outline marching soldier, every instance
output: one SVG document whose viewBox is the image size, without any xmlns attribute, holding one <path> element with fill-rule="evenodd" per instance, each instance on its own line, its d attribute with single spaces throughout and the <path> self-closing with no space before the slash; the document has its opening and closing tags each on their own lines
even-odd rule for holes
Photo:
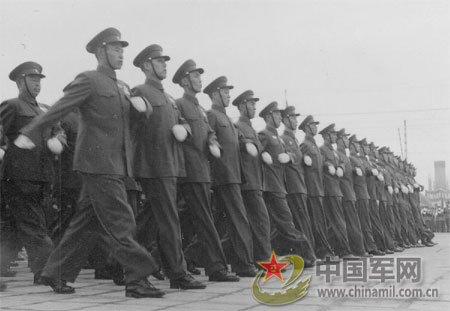
<svg viewBox="0 0 450 311">
<path fill-rule="evenodd" d="M 343 258 L 350 258 L 354 257 L 351 253 L 347 235 L 346 225 L 343 212 L 342 201 L 342 193 L 340 187 L 340 180 L 344 175 L 344 164 L 339 157 L 336 144 L 337 138 L 337 134 L 334 122 L 323 129 L 319 133 L 323 136 L 324 144 L 319 148 L 323 158 L 324 203 L 324 213 L 327 218 L 328 240 L 334 251 L 337 255 Z"/>
<path fill-rule="evenodd" d="M 216 134 L 218 142 L 221 147 L 220 157 L 211 157 L 211 169 L 212 185 L 218 209 L 220 211 L 224 210 L 226 214 L 226 226 L 236 258 L 232 263 L 232 268 L 239 276 L 253 276 L 254 267 L 253 262 L 253 244 L 250 226 L 247 218 L 247 214 L 240 191 L 241 177 L 240 151 L 237 130 L 234 125 L 226 114 L 226 107 L 229 107 L 230 99 L 229 90 L 234 87 L 227 84 L 227 78 L 223 76 L 214 80 L 205 88 L 203 92 L 208 95 L 212 101 L 211 109 L 207 111 L 207 115 L 209 123 L 212 129 Z M 245 271 L 250 271 L 248 275 Z"/>
<path fill-rule="evenodd" d="M 369 197 L 367 186 L 365 170 L 366 170 L 366 165 L 361 154 L 361 147 L 355 134 L 349 137 L 350 160 L 353 168 L 353 185 L 356 197 L 356 208 L 359 218 L 364 239 L 364 245 L 367 252 L 373 255 L 384 255 L 386 254 L 378 249 L 373 236 L 372 225 L 370 218 Z"/>
<path fill-rule="evenodd" d="M 307 204 L 309 213 L 311 220 L 315 243 L 315 253 L 318 258 L 330 257 L 334 261 L 338 260 L 335 256 L 327 238 L 327 224 L 324 212 L 323 201 L 324 194 L 323 179 L 323 159 L 314 137 L 317 133 L 317 125 L 319 122 L 315 121 L 312 115 L 308 115 L 301 123 L 298 128 L 306 133 L 304 140 L 300 146 L 301 151 L 304 156 L 303 160 L 305 171 L 305 179 L 308 193 Z"/>
<path fill-rule="evenodd" d="M 170 288 L 193 289 L 204 289 L 205 285 L 197 281 L 190 275 L 186 274 L 186 263 L 182 249 L 181 232 L 177 206 L 177 179 L 186 175 L 181 143 L 177 141 L 172 131 L 181 125 L 180 130 L 187 134 L 190 130 L 182 118 L 174 100 L 164 90 L 162 82 L 166 77 L 166 62 L 171 58 L 163 54 L 163 49 L 158 45 L 154 44 L 144 48 L 135 58 L 132 64 L 142 70 L 146 78 L 145 83 L 136 87 L 132 91 L 133 96 L 142 96 L 151 104 L 153 113 L 148 119 L 143 118 L 132 126 L 133 131 L 134 171 L 141 185 L 157 223 L 158 227 L 158 244 L 164 272 L 170 280 Z"/>
<path fill-rule="evenodd" d="M 284 143 L 286 151 L 292 159 L 285 166 L 285 184 L 287 193 L 286 198 L 293 217 L 293 220 L 296 228 L 306 236 L 311 248 L 310 250 L 302 250 L 314 254 L 314 237 L 312 231 L 310 218 L 307 207 L 307 193 L 303 163 L 303 155 L 300 149 L 299 143 L 295 135 L 298 124 L 297 118 L 300 114 L 295 112 L 295 106 L 289 106 L 284 110 L 282 112 L 282 119 L 285 129 L 283 134 L 281 137 Z M 315 255 L 310 256 L 315 258 Z"/>
<path fill-rule="evenodd" d="M 34 274 L 34 284 L 39 284 L 40 275 L 53 248 L 53 243 L 48 234 L 44 201 L 50 192 L 50 185 L 53 176 L 52 163 L 52 158 L 48 142 L 55 143 L 61 152 L 62 146 L 61 141 L 50 138 L 50 130 L 35 138 L 40 147 L 31 151 L 20 149 L 14 142 L 23 127 L 28 125 L 39 116 L 45 113 L 36 99 L 41 90 L 41 79 L 46 77 L 42 74 L 42 67 L 36 62 L 26 62 L 17 66 L 9 75 L 10 80 L 16 83 L 20 93 L 17 98 L 7 100 L 2 103 L 0 109 L 0 119 L 7 142 L 6 151 L 2 165 L 2 179 L 5 202 L 11 209 L 16 225 L 19 240 L 23 243 L 28 254 L 31 270 Z"/>
<path fill-rule="evenodd" d="M 353 177 L 354 171 L 350 160 L 349 141 L 348 137 L 351 134 L 347 134 L 344 128 L 337 132 L 337 148 L 338 154 L 343 166 L 343 177 L 339 179 L 340 186 L 343 197 L 342 200 L 342 206 L 345 219 L 348 239 L 352 254 L 359 256 L 367 257 L 369 255 L 365 251 L 364 244 L 364 240 L 358 214 L 356 208 L 356 196 L 353 184 Z"/>
<path fill-rule="evenodd" d="M 64 96 L 50 108 L 48 112 L 21 130 L 22 134 L 16 139 L 15 144 L 24 149 L 32 149 L 38 143 L 42 133 L 48 126 L 67 114 L 75 108 L 79 109 L 80 118 L 79 133 L 75 148 L 74 169 L 81 173 L 82 188 L 78 207 L 64 236 L 57 248 L 52 252 L 42 273 L 41 280 L 52 288 L 57 293 L 73 293 L 74 289 L 66 284 L 75 280 L 97 238 L 108 245 L 115 257 L 125 268 L 126 297 L 160 297 L 165 294 L 148 282 L 147 276 L 155 271 L 157 266 L 150 254 L 134 240 L 135 222 L 132 208 L 127 202 L 126 192 L 123 177 L 132 175 L 131 157 L 130 118 L 138 118 L 143 113 L 149 116 L 150 106 L 140 97 L 130 97 L 129 87 L 123 82 L 117 79 L 115 71 L 122 67 L 123 59 L 123 48 L 128 46 L 128 42 L 121 40 L 121 33 L 116 28 L 108 28 L 96 35 L 86 46 L 87 52 L 95 54 L 98 64 L 98 69 L 81 73 L 64 90 Z"/>
<path fill-rule="evenodd" d="M 176 100 L 176 105 L 189 126 L 191 133 L 183 144 L 186 172 L 186 176 L 181 183 L 182 192 L 187 204 L 192 210 L 194 220 L 197 224 L 197 231 L 202 252 L 206 254 L 204 262 L 210 281 L 239 281 L 238 277 L 229 274 L 227 270 L 226 259 L 221 244 L 219 235 L 214 225 L 211 206 L 212 206 L 210 190 L 211 179 L 208 158 L 208 146 L 212 149 L 217 148 L 218 144 L 214 131 L 210 127 L 204 111 L 195 96 L 202 90 L 201 75 L 205 70 L 198 68 L 193 60 L 187 60 L 177 70 L 172 80 L 176 84 L 180 85 L 184 90 L 183 97 Z M 187 249 L 186 254 L 195 252 Z"/>
<path fill-rule="evenodd" d="M 265 120 L 266 128 L 259 133 L 260 140 L 263 147 L 264 177 L 266 184 L 263 196 L 268 209 L 271 221 L 272 243 L 273 247 L 281 252 L 291 251 L 302 256 L 305 262 L 305 267 L 312 267 L 315 263 L 315 258 L 312 247 L 305 234 L 296 229 L 294 224 L 292 215 L 286 200 L 285 174 L 283 166 L 292 160 L 289 154 L 287 154 L 282 140 L 278 135 L 277 129 L 281 124 L 281 112 L 278 107 L 278 103 L 274 101 L 267 105 L 258 115 Z"/>
<path fill-rule="evenodd" d="M 260 99 L 254 97 L 253 91 L 249 90 L 244 92 L 234 99 L 232 104 L 238 108 L 240 113 L 239 119 L 235 124 L 238 130 L 243 180 L 241 187 L 241 192 L 247 215 L 252 233 L 253 242 L 254 262 L 269 260 L 272 252 L 270 237 L 270 221 L 268 212 L 263 197 L 264 182 L 262 160 L 261 155 L 263 148 L 256 132 L 252 127 L 251 120 L 255 117 L 256 103 Z"/>
<path fill-rule="evenodd" d="M 370 149 L 366 139 L 365 138 L 361 140 L 360 139 L 359 143 L 361 147 L 361 151 L 364 157 L 360 157 L 365 164 L 365 172 L 366 176 L 367 188 L 369 196 L 369 213 L 371 221 L 372 227 L 373 236 L 376 243 L 378 249 L 388 254 L 392 254 L 394 252 L 387 248 L 387 247 L 384 235 L 384 230 L 379 216 L 379 212 L 378 199 L 376 189 L 376 179 L 378 178 L 379 172 L 376 166 L 370 159 Z"/>
</svg>

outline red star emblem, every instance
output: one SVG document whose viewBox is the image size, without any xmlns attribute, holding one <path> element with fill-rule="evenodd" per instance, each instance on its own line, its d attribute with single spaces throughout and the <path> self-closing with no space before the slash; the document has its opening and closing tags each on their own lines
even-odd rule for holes
<svg viewBox="0 0 450 311">
<path fill-rule="evenodd" d="M 270 262 L 258 262 L 259 265 L 266 269 L 266 275 L 264 279 L 264 283 L 265 282 L 273 276 L 276 276 L 280 281 L 284 282 L 281 272 L 281 269 L 290 264 L 288 263 L 281 263 L 277 262 L 276 256 L 274 252 L 273 251 Z"/>
</svg>

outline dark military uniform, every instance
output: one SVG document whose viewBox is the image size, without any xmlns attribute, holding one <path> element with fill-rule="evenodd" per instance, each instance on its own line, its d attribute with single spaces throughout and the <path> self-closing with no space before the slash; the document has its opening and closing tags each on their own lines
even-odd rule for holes
<svg viewBox="0 0 450 311">
<path fill-rule="evenodd" d="M 39 146 L 33 150 L 24 150 L 17 147 L 14 143 L 21 129 L 29 124 L 44 112 L 36 100 L 21 93 L 18 98 L 7 100 L 0 105 L 0 118 L 7 141 L 7 148 L 2 165 L 2 179 L 5 202 L 11 209 L 17 230 L 18 237 L 25 247 L 27 251 L 32 272 L 39 276 L 53 248 L 53 244 L 48 234 L 45 202 L 50 193 L 50 185 L 53 175 L 51 154 L 46 145 L 46 141 L 51 137 L 49 129 L 35 138 Z M 17 66 L 9 76 L 14 82 L 19 75 L 24 76 L 29 74 L 45 77 L 41 73 L 42 67 L 36 63 L 28 62 Z"/>
<path fill-rule="evenodd" d="M 295 228 L 294 221 L 286 199 L 285 175 L 284 166 L 278 159 L 279 154 L 286 152 L 283 141 L 279 136 L 276 128 L 266 125 L 266 128 L 259 133 L 259 137 L 263 148 L 263 152 L 267 152 L 272 158 L 273 164 L 264 163 L 264 178 L 266 182 L 263 196 L 271 218 L 272 244 L 274 248 L 279 247 L 281 252 L 289 252 L 291 248 L 293 253 L 301 255 L 304 259 L 309 261 L 309 265 L 316 260 L 312 250 L 312 246 L 308 240 L 307 236 Z M 260 116 L 263 117 L 267 114 L 277 110 L 277 103 L 273 102 L 260 112 Z"/>
<path fill-rule="evenodd" d="M 281 137 L 285 145 L 286 151 L 291 154 L 292 160 L 285 165 L 285 182 L 287 193 L 286 198 L 291 211 L 296 228 L 304 234 L 305 234 L 312 247 L 314 247 L 315 243 L 310 216 L 309 215 L 307 207 L 307 191 L 305 179 L 305 174 L 303 164 L 303 155 L 300 149 L 298 141 L 295 136 L 295 133 L 290 130 L 286 129 Z"/>
<path fill-rule="evenodd" d="M 307 134 L 300 147 L 302 154 L 311 158 L 312 162 L 311 166 L 304 165 L 305 171 L 305 178 L 308 194 L 307 204 L 310 217 L 311 217 L 312 227 L 315 243 L 315 253 L 318 258 L 322 258 L 333 255 L 333 251 L 327 239 L 327 225 L 323 205 L 324 190 L 323 183 L 323 158 L 313 136 Z"/>
<path fill-rule="evenodd" d="M 181 115 L 173 99 L 164 90 L 161 81 L 147 79 L 145 84 L 133 88 L 132 95 L 145 97 L 153 107 L 153 112 L 148 119 L 144 119 L 132 125 L 132 134 L 134 156 L 133 160 L 134 174 L 139 181 L 145 194 L 158 226 L 158 244 L 161 250 L 161 257 L 165 274 L 171 279 L 178 279 L 186 274 L 186 264 L 182 250 L 182 246 L 180 224 L 177 207 L 177 178 L 185 176 L 184 161 L 181 144 L 177 142 L 171 131 L 172 127 L 180 122 Z"/>
<path fill-rule="evenodd" d="M 353 169 L 353 186 L 355 191 L 356 201 L 356 209 L 358 213 L 359 218 L 364 239 L 365 248 L 367 252 L 372 252 L 377 251 L 377 247 L 375 241 L 373 237 L 372 226 L 370 219 L 369 202 L 369 196 L 367 186 L 365 171 L 365 164 L 360 157 L 355 153 L 351 153 L 350 159 Z M 361 170 L 361 176 L 357 174 L 357 170 Z M 351 143 L 357 143 L 356 141 Z"/>
<path fill-rule="evenodd" d="M 176 100 L 176 104 L 182 116 L 190 126 L 191 134 L 183 144 L 186 173 L 186 177 L 182 181 L 182 192 L 187 204 L 192 210 L 196 224 L 196 230 L 200 239 L 199 241 L 202 245 L 201 250 L 206 253 L 204 263 L 206 267 L 206 273 L 210 275 L 214 272 L 222 269 L 226 269 L 226 260 L 222 248 L 219 236 L 215 227 L 211 208 L 212 204 L 211 200 L 210 187 L 211 182 L 208 158 L 208 143 L 214 138 L 214 133 L 208 123 L 205 112 L 199 104 L 197 98 L 185 93 L 182 98 Z M 192 247 L 192 251 L 188 248 L 185 252 L 188 258 L 197 258 L 196 248 Z"/>
<path fill-rule="evenodd" d="M 239 140 L 243 180 L 241 187 L 242 198 L 247 211 L 247 216 L 252 232 L 253 241 L 254 259 L 255 262 L 264 261 L 269 259 L 272 251 L 270 237 L 270 224 L 269 215 L 263 197 L 264 178 L 261 155 L 263 148 L 255 131 L 252 126 L 251 121 L 246 117 L 241 116 L 237 122 L 235 123 L 238 131 Z M 254 144 L 259 154 L 255 158 L 247 152 L 244 144 L 249 143 Z"/>
<path fill-rule="evenodd" d="M 324 160 L 323 178 L 324 182 L 324 211 L 327 218 L 328 240 L 336 255 L 343 256 L 350 254 L 351 252 L 348 240 L 346 224 L 343 211 L 342 202 L 342 193 L 340 187 L 340 179 L 334 172 L 333 176 L 328 170 L 331 165 L 335 170 L 339 168 L 344 172 L 344 166 L 339 157 L 337 151 L 334 151 L 330 143 L 325 143 L 320 148 L 320 150 Z M 334 131 L 334 125 L 332 130 Z"/>
<path fill-rule="evenodd" d="M 344 146 L 338 143 L 338 153 L 344 169 L 344 173 L 343 177 L 339 179 L 340 188 L 343 196 L 342 201 L 343 212 L 345 219 L 348 239 L 352 254 L 359 255 L 365 255 L 364 240 L 360 223 L 356 208 L 356 196 L 353 185 L 353 177 L 354 171 L 350 159 L 346 154 Z M 342 129 L 338 132 L 338 136 L 347 135 L 344 129 Z"/>
<path fill-rule="evenodd" d="M 227 217 L 227 233 L 229 234 L 232 245 L 238 259 L 235 266 L 232 267 L 234 271 L 241 269 L 245 270 L 253 268 L 253 246 L 252 235 L 246 211 L 240 190 L 241 178 L 240 153 L 240 149 L 237 130 L 226 114 L 225 108 L 217 104 L 213 104 L 212 109 L 207 112 L 208 121 L 211 127 L 216 133 L 218 141 L 222 148 L 221 158 L 211 158 L 211 173 L 214 193 L 219 210 L 225 210 Z"/>
<path fill-rule="evenodd" d="M 62 240 L 50 257 L 43 272 L 43 276 L 54 279 L 61 279 L 71 282 L 75 280 L 87 256 L 97 237 L 109 246 L 117 259 L 125 268 L 125 277 L 127 283 L 142 279 L 156 270 L 156 265 L 151 255 L 132 238 L 136 227 L 132 207 L 127 203 L 127 199 L 123 177 L 132 175 L 132 149 L 130 135 L 130 117 L 139 113 L 130 106 L 128 97 L 129 89 L 122 81 L 117 80 L 115 72 L 110 68 L 100 66 L 94 71 L 88 71 L 80 74 L 64 90 L 64 96 L 41 118 L 22 131 L 23 134 L 29 137 L 36 143 L 42 130 L 75 108 L 79 108 L 80 118 L 79 132 L 74 155 L 74 169 L 81 173 L 83 185 L 77 210 Z"/>
</svg>

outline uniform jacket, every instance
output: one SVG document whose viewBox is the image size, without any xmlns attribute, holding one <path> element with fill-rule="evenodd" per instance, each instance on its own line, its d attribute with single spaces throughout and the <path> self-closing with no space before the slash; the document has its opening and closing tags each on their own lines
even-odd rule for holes
<svg viewBox="0 0 450 311">
<path fill-rule="evenodd" d="M 258 133 L 261 143 L 263 147 L 263 152 L 268 152 L 272 158 L 273 163 L 269 165 L 263 162 L 264 170 L 264 178 L 266 182 L 266 186 L 264 190 L 268 192 L 282 193 L 286 194 L 285 181 L 285 174 L 283 165 L 278 160 L 278 154 L 285 152 L 282 140 L 278 135 L 277 131 L 274 127 L 267 126 L 264 130 Z"/>
<path fill-rule="evenodd" d="M 132 90 L 132 94 L 136 96 L 142 96 L 148 100 L 154 110 L 148 119 L 143 118 L 139 121 L 132 124 L 132 133 L 134 157 L 133 161 L 134 175 L 139 178 L 185 177 L 185 169 L 183 151 L 181 143 L 177 141 L 172 133 L 172 127 L 176 124 L 181 123 L 185 123 L 177 106 L 171 96 L 164 92 L 161 82 L 147 79 L 145 84 L 137 86 Z"/>
<path fill-rule="evenodd" d="M 36 143 L 41 131 L 70 112 L 75 108 L 79 108 L 80 120 L 79 128 L 74 157 L 74 169 L 83 173 L 98 174 L 111 174 L 123 176 L 132 176 L 132 149 L 130 135 L 130 119 L 140 115 L 134 108 L 130 108 L 129 95 L 129 89 L 127 85 L 116 78 L 115 70 L 100 66 L 96 70 L 84 72 L 78 75 L 64 90 L 64 96 L 53 105 L 46 114 L 41 116 L 20 132 L 29 137 Z"/>
<path fill-rule="evenodd" d="M 379 173 L 383 175 L 384 181 L 382 181 L 377 178 L 375 179 L 376 183 L 376 191 L 378 200 L 386 202 L 387 201 L 386 188 L 386 171 L 379 161 L 376 165 L 379 172 Z"/>
<path fill-rule="evenodd" d="M 319 149 L 316 144 L 314 137 L 310 135 L 305 135 L 305 139 L 300 146 L 300 148 L 304 156 L 308 155 L 312 160 L 312 165 L 308 166 L 304 164 L 305 172 L 305 179 L 307 187 L 308 196 L 313 197 L 324 197 L 323 175 L 323 158 Z"/>
<path fill-rule="evenodd" d="M 213 186 L 217 186 L 229 184 L 241 184 L 240 149 L 238 137 L 238 132 L 235 126 L 226 114 L 225 108 L 221 105 L 213 104 L 211 110 L 207 110 L 207 115 L 210 126 L 215 133 L 218 141 L 222 148 L 221 156 L 220 158 L 210 157 L 211 171 Z"/>
<path fill-rule="evenodd" d="M 365 162 L 361 159 L 361 156 L 359 156 L 351 154 L 350 156 L 350 160 L 353 168 L 353 185 L 355 192 L 355 193 L 357 200 L 367 200 L 370 198 L 368 193 L 366 177 L 365 170 L 366 172 L 366 166 Z M 363 176 L 358 176 L 356 172 L 357 168 L 361 169 L 362 175 Z"/>
<path fill-rule="evenodd" d="M 369 161 L 366 157 L 362 156 L 361 159 L 365 164 L 365 172 L 366 176 L 367 188 L 369 194 L 369 198 L 372 200 L 377 200 L 376 185 L 376 183 L 377 177 L 372 175 L 372 169 L 376 167 Z"/>
<path fill-rule="evenodd" d="M 4 135 L 7 139 L 6 150 L 2 165 L 2 179 L 12 179 L 50 182 L 53 177 L 53 168 L 52 161 L 53 157 L 47 146 L 46 141 L 50 138 L 51 130 L 48 129 L 40 135 L 36 137 L 38 147 L 32 150 L 27 150 L 21 149 L 14 145 L 14 141 L 23 127 L 28 125 L 39 116 L 45 114 L 38 103 L 27 98 L 19 94 L 19 98 L 10 99 L 3 102 L 0 107 L 0 119 L 3 126 Z"/>
<path fill-rule="evenodd" d="M 263 166 L 261 156 L 263 148 L 256 132 L 253 128 L 250 120 L 246 117 L 241 116 L 235 124 L 238 131 L 238 135 L 240 146 L 241 163 L 243 180 L 241 186 L 241 190 L 256 190 L 263 191 L 264 187 L 264 181 Z M 257 157 L 250 156 L 246 150 L 245 143 L 250 143 L 254 144 L 258 151 Z"/>
<path fill-rule="evenodd" d="M 185 163 L 186 175 L 185 182 L 202 182 L 211 183 L 209 159 L 209 142 L 214 139 L 215 135 L 208 122 L 205 112 L 195 97 L 185 93 L 182 98 L 177 99 L 176 102 L 178 108 L 182 116 L 190 126 L 192 133 L 183 144 L 183 148 Z"/>
<path fill-rule="evenodd" d="M 338 148 L 338 154 L 344 168 L 344 173 L 343 177 L 339 179 L 340 186 L 344 201 L 356 201 L 356 196 L 353 183 L 353 177 L 354 171 L 350 160 L 347 156 L 344 149 Z"/>
<path fill-rule="evenodd" d="M 303 164 L 303 155 L 300 149 L 299 144 L 297 140 L 293 131 L 285 129 L 284 133 L 281 137 L 284 142 L 286 151 L 291 155 L 291 161 L 285 165 L 286 185 L 286 189 L 289 194 L 300 193 L 307 194 L 307 191 L 305 179 L 305 174 Z"/>
<path fill-rule="evenodd" d="M 337 151 L 334 151 L 331 144 L 326 143 L 320 147 L 320 151 L 322 155 L 323 159 L 323 170 L 324 192 L 325 196 L 342 197 L 342 193 L 340 187 L 340 183 L 339 178 L 336 174 L 332 175 L 329 172 L 328 167 L 333 166 L 336 170 L 339 166 L 344 170 L 344 166 L 339 157 Z"/>
</svg>

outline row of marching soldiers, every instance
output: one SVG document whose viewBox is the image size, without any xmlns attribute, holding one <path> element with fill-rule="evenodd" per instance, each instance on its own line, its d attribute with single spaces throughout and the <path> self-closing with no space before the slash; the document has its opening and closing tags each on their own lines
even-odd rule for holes
<svg viewBox="0 0 450 311">
<path fill-rule="evenodd" d="M 302 257 L 307 268 L 321 263 L 359 256 L 368 257 L 400 252 L 409 247 L 433 245 L 432 234 L 424 224 L 419 211 L 419 186 L 414 180 L 415 173 L 412 166 L 396 157 L 386 148 L 378 148 L 330 125 L 320 131 L 325 143 L 319 148 L 314 138 L 318 131 L 318 122 L 308 115 L 298 126 L 298 114 L 291 105 L 282 111 L 274 101 L 261 109 L 259 115 L 266 123 L 265 129 L 258 133 L 251 126 L 259 100 L 250 89 L 231 100 L 232 85 L 221 75 L 202 90 L 211 98 L 211 109 L 205 112 L 195 96 L 202 91 L 201 75 L 205 72 L 192 60 L 185 61 L 174 74 L 172 81 L 184 90 L 183 96 L 175 100 L 165 92 L 162 82 L 167 77 L 167 63 L 170 59 L 158 44 L 147 46 L 134 59 L 133 63 L 145 76 L 145 82 L 131 89 L 116 77 L 115 71 L 122 67 L 124 49 L 128 44 L 116 28 L 108 28 L 95 36 L 86 46 L 88 52 L 94 54 L 98 62 L 98 69 L 81 73 L 64 90 L 64 96 L 44 113 L 36 100 L 43 75 L 41 66 L 33 61 L 16 66 L 9 76 L 19 87 L 19 97 L 2 102 L 0 116 L 5 138 L 2 172 L 2 230 L 14 228 L 2 236 L 2 276 L 13 276 L 9 266 L 23 245 L 27 253 L 35 284 L 51 286 L 56 293 L 70 294 L 76 290 L 66 282 L 73 282 L 87 261 L 96 268 L 95 277 L 112 277 L 116 284 L 123 284 L 128 297 L 163 297 L 164 291 L 150 283 L 148 276 L 170 280 L 170 288 L 187 289 L 203 289 L 207 285 L 191 276 L 202 272 L 196 267 L 204 267 L 208 280 L 214 282 L 236 282 L 241 277 L 255 277 L 258 272 L 258 262 L 269 261 L 274 250 L 277 254 L 296 254 Z M 225 111 L 231 103 L 241 114 L 237 122 L 232 123 Z M 300 145 L 295 134 L 298 128 L 306 134 Z M 282 122 L 285 129 L 281 137 L 277 130 Z M 53 154 L 59 154 L 57 164 L 52 166 Z M 56 209 L 58 217 L 48 217 Z"/>
</svg>

